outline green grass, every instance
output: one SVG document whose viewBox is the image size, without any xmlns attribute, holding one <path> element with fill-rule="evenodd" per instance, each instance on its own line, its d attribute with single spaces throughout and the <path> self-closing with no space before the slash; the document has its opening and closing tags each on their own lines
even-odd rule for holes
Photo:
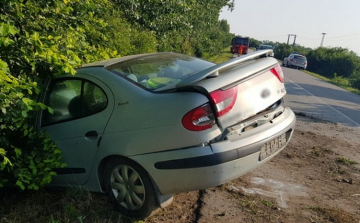
<svg viewBox="0 0 360 223">
<path fill-rule="evenodd" d="M 354 165 L 358 164 L 357 162 L 343 157 L 342 158 L 338 158 L 337 161 L 339 163 L 346 165 Z"/>
<path fill-rule="evenodd" d="M 221 54 L 213 56 L 211 56 L 207 58 L 205 58 L 206 60 L 219 64 L 227 61 L 232 58 L 233 54 L 229 52 L 229 49 L 228 48 L 224 49 L 221 53 Z"/>
</svg>

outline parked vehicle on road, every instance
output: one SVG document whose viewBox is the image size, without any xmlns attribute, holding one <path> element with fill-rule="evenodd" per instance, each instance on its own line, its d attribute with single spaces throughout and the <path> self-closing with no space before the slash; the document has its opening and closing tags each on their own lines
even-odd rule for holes
<svg viewBox="0 0 360 223">
<path fill-rule="evenodd" d="M 269 45 L 262 44 L 260 45 L 259 46 L 257 50 L 273 49 L 273 47 Z"/>
<path fill-rule="evenodd" d="M 237 36 L 232 39 L 231 44 L 230 53 L 234 53 L 239 54 L 239 49 L 242 44 L 242 49 L 240 54 L 247 54 L 248 52 L 249 47 L 250 43 L 250 39 L 249 37 L 245 37 Z"/>
<path fill-rule="evenodd" d="M 49 133 L 62 150 L 63 161 L 67 163 L 67 167 L 55 170 L 58 174 L 53 180 L 52 185 L 63 186 L 80 187 L 90 191 L 106 193 L 116 208 L 125 215 L 138 218 L 146 218 L 159 206 L 164 207 L 172 202 L 172 194 L 214 187 L 238 177 L 268 161 L 285 148 L 293 133 L 296 120 L 293 112 L 282 104 L 286 93 L 282 69 L 274 58 L 267 56 L 273 51 L 269 50 L 249 54 L 218 65 L 198 58 L 176 53 L 159 53 L 128 56 L 87 64 L 77 69 L 76 75 L 65 75 L 57 77 L 49 82 L 41 101 L 53 108 L 53 114 L 43 110 L 39 115 L 37 124 L 39 128 Z"/>
<path fill-rule="evenodd" d="M 307 60 L 305 56 L 301 54 L 297 53 L 291 53 L 289 56 L 284 58 L 282 64 L 283 66 L 292 67 L 299 69 L 303 69 L 305 70 L 307 66 Z"/>
</svg>

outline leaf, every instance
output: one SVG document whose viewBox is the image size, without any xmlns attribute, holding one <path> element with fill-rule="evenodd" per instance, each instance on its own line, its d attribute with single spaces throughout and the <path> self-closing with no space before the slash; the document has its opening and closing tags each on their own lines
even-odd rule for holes
<svg viewBox="0 0 360 223">
<path fill-rule="evenodd" d="M 33 103 L 33 100 L 32 100 L 28 98 L 22 98 L 22 100 L 24 103 L 24 104 L 28 105 Z"/>
<path fill-rule="evenodd" d="M 23 184 L 20 180 L 17 180 L 16 183 L 16 185 L 20 187 L 20 189 L 25 190 L 25 186 Z"/>
<path fill-rule="evenodd" d="M 15 153 L 18 157 L 19 156 L 22 154 L 22 150 L 18 148 L 15 148 Z"/>
</svg>

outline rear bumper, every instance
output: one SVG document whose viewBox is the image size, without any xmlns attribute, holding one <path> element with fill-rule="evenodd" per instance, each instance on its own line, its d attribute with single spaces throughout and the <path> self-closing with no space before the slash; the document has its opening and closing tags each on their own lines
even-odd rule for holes
<svg viewBox="0 0 360 223">
<path fill-rule="evenodd" d="M 162 194 L 170 194 L 188 191 L 203 189 L 217 186 L 238 177 L 268 161 L 285 148 L 291 137 L 295 127 L 296 119 L 294 113 L 287 107 L 282 114 L 271 122 L 258 127 L 255 131 L 251 131 L 247 134 L 240 135 L 236 140 L 232 139 L 232 141 L 227 140 L 204 146 L 184 149 L 129 157 L 144 167 L 153 179 Z M 286 144 L 268 157 L 260 161 L 259 158 L 261 148 L 267 143 L 282 135 L 284 133 L 286 137 Z"/>
</svg>

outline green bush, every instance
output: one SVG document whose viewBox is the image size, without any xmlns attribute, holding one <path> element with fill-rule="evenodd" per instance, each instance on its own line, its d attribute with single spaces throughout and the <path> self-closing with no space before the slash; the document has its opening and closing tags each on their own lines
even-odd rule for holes
<svg viewBox="0 0 360 223">
<path fill-rule="evenodd" d="M 53 110 L 37 102 L 38 95 L 41 89 L 37 82 L 65 73 L 76 74 L 75 67 L 85 63 L 129 54 L 155 51 L 157 45 L 154 35 L 146 31 L 138 31 L 133 29 L 109 1 L 105 0 L 90 0 L 86 1 L 74 0 L 64 0 L 42 1 L 30 0 L 26 1 L 18 0 L 5 0 L 0 2 L 0 109 L 0 188 L 7 182 L 12 182 L 21 189 L 37 189 L 49 183 L 54 175 L 53 169 L 65 166 L 61 161 L 61 152 L 55 143 L 44 133 L 37 130 L 34 125 L 37 112 L 42 109 Z"/>
</svg>

